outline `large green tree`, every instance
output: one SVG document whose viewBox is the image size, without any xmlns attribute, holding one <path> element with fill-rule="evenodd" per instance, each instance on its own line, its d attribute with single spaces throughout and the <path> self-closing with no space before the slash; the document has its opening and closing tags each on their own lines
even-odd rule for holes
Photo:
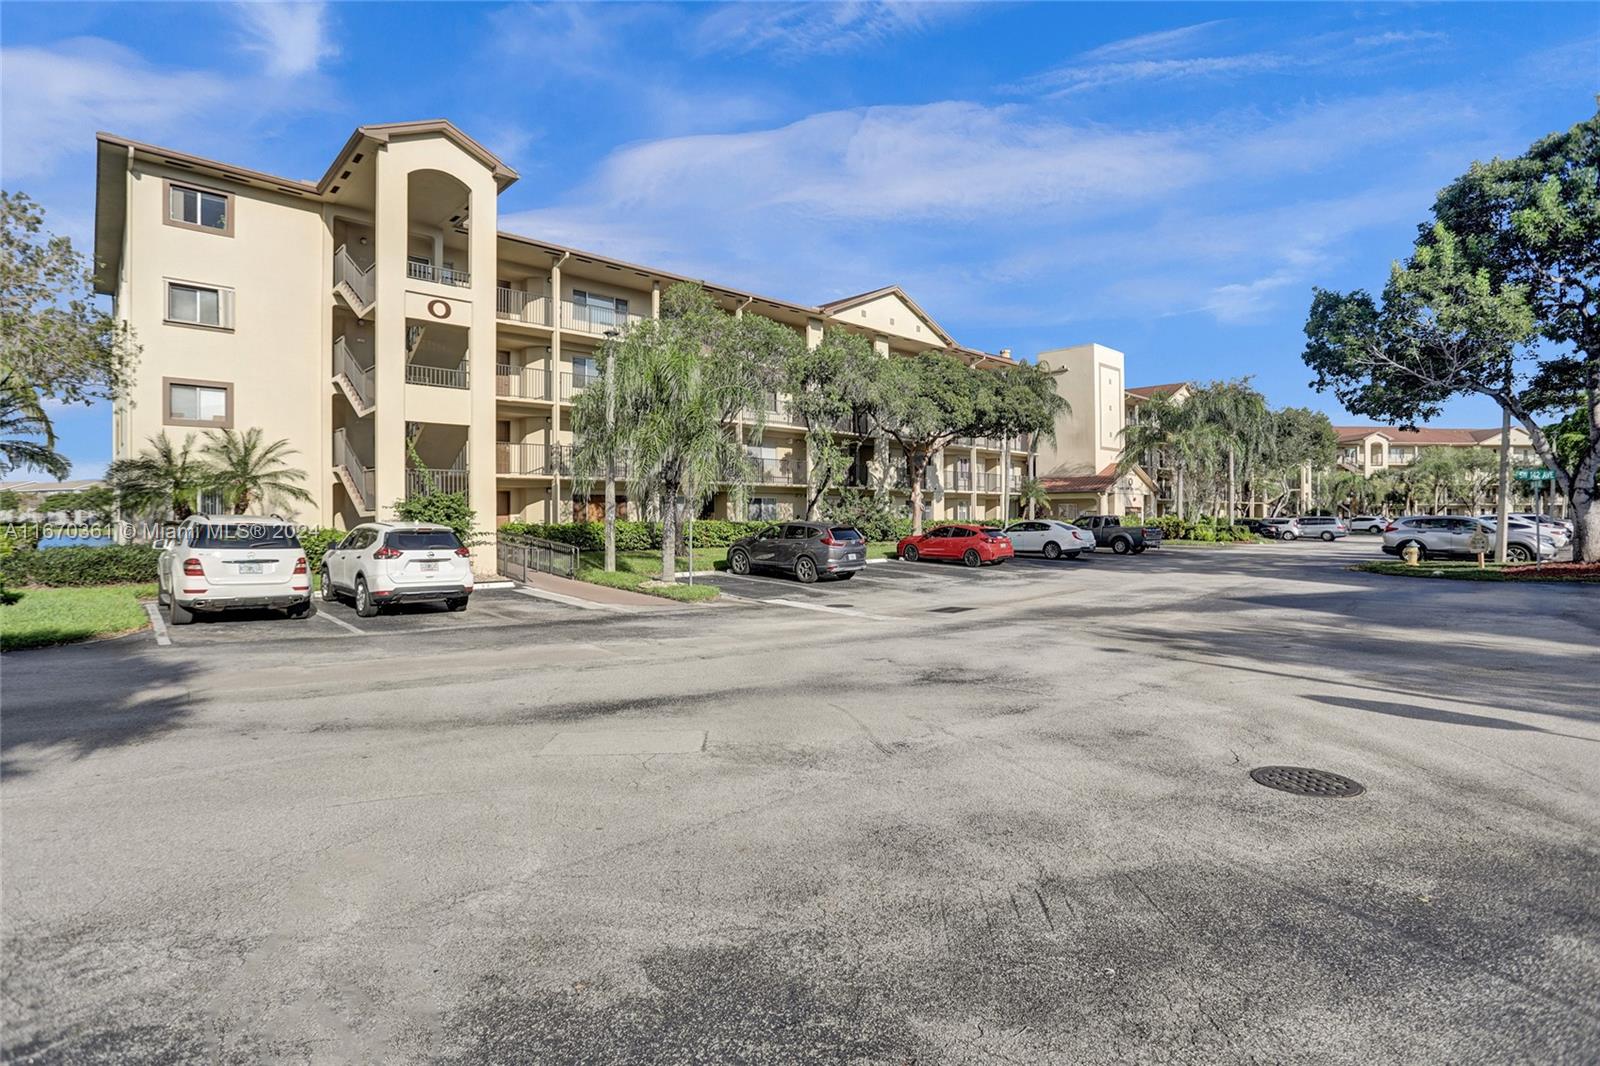
<svg viewBox="0 0 1600 1066">
<path fill-rule="evenodd" d="M 805 445 L 808 459 L 805 517 L 812 518 L 825 494 L 845 481 L 860 452 L 863 437 L 854 433 L 840 435 L 841 426 L 864 430 L 874 419 L 876 397 L 874 385 L 881 363 L 866 336 L 843 329 L 828 328 L 814 349 L 798 343 L 790 350 L 785 367 L 786 384 L 794 413 L 805 428 Z"/>
<path fill-rule="evenodd" d="M 18 380 L 0 384 L 0 477 L 16 469 L 32 468 L 46 472 L 58 479 L 64 479 L 71 469 L 70 461 L 56 450 L 56 439 L 51 422 L 36 392 Z"/>
<path fill-rule="evenodd" d="M 980 393 L 986 422 L 991 426 L 986 435 L 999 436 L 1004 443 L 1002 468 L 1005 521 L 1011 518 L 1010 498 L 1012 494 L 1010 448 L 1025 437 L 1031 450 L 1039 439 L 1054 441 L 1057 418 L 1070 409 L 1067 401 L 1057 393 L 1053 376 L 1033 364 L 1024 364 L 984 371 L 982 380 L 987 387 Z"/>
<path fill-rule="evenodd" d="M 991 385 L 983 380 L 983 373 L 953 356 L 930 350 L 919 355 L 885 359 L 876 380 L 876 400 L 873 406 L 879 432 L 900 445 L 911 499 L 913 533 L 922 533 L 923 478 L 933 455 L 959 437 L 989 435 L 995 431 Z"/>
<path fill-rule="evenodd" d="M 1477 164 L 1441 192 L 1406 261 L 1395 266 L 1380 301 L 1363 292 L 1316 292 L 1308 319 L 1305 361 L 1316 372 L 1315 387 L 1334 391 L 1347 409 L 1379 419 L 1411 424 L 1436 416 L 1450 397 L 1472 393 L 1493 399 L 1524 430 L 1569 502 L 1577 528 L 1576 558 L 1600 561 L 1600 498 L 1595 489 L 1600 467 L 1600 118 L 1600 114 L 1536 142 L 1523 156 Z M 1588 414 L 1581 447 L 1563 455 L 1538 424 L 1540 414 L 1580 407 Z"/>
</svg>

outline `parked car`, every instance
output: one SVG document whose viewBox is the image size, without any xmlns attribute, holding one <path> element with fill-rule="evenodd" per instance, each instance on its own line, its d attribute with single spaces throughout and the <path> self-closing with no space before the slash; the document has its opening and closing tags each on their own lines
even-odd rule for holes
<svg viewBox="0 0 1600 1066">
<path fill-rule="evenodd" d="M 753 536 L 742 538 L 730 546 L 727 557 L 729 569 L 734 574 L 747 575 L 756 569 L 775 569 L 792 573 L 801 583 L 812 583 L 824 576 L 847 580 L 866 566 L 866 543 L 861 533 L 853 527 L 808 521 L 795 521 L 772 526 Z"/>
<path fill-rule="evenodd" d="M 1542 520 L 1536 524 L 1532 518 L 1526 518 L 1519 514 L 1510 514 L 1508 518 L 1508 528 L 1514 531 L 1519 530 L 1528 534 L 1548 537 L 1554 541 L 1558 549 L 1563 548 L 1572 539 L 1563 523 L 1553 523 Z M 1493 524 L 1497 522 L 1497 516 L 1493 514 L 1478 515 L 1480 520 Z"/>
<path fill-rule="evenodd" d="M 350 596 L 360 617 L 373 617 L 385 606 L 402 602 L 441 601 L 452 611 L 466 610 L 474 585 L 469 551 L 451 528 L 432 524 L 375 522 L 355 526 L 339 544 L 325 553 L 320 572 L 321 596 L 326 603 Z"/>
<path fill-rule="evenodd" d="M 1264 529 L 1268 520 L 1264 519 L 1249 517 L 1235 519 L 1234 524 L 1243 527 L 1253 534 L 1258 535 L 1265 535 Z"/>
<path fill-rule="evenodd" d="M 1349 530 L 1344 520 L 1334 516 L 1299 516 L 1296 521 L 1298 535 L 1305 537 L 1317 537 L 1324 541 L 1330 542 L 1348 535 Z"/>
<path fill-rule="evenodd" d="M 188 517 L 172 531 L 158 560 L 158 601 L 168 606 L 172 625 L 192 624 L 196 613 L 255 608 L 283 608 L 291 618 L 306 618 L 314 614 L 306 556 L 293 526 L 280 518 L 207 514 Z"/>
<path fill-rule="evenodd" d="M 1492 546 L 1497 530 L 1495 523 L 1467 516 L 1445 516 L 1421 515 L 1398 518 L 1384 529 L 1382 550 L 1389 555 L 1402 555 L 1407 546 L 1416 545 L 1420 559 L 1476 556 L 1471 543 L 1474 532 L 1482 531 Z M 1508 524 L 1507 558 L 1514 562 L 1529 562 L 1551 558 L 1558 550 L 1553 540 L 1546 537 L 1535 539 L 1531 533 Z"/>
<path fill-rule="evenodd" d="M 1532 524 L 1537 520 L 1540 527 L 1553 526 L 1563 528 L 1569 539 L 1575 536 L 1575 525 L 1572 521 L 1547 515 L 1540 515 L 1529 512 L 1527 513 L 1515 513 L 1509 516 Z"/>
<path fill-rule="evenodd" d="M 1291 517 L 1276 517 L 1263 520 L 1260 534 L 1269 538 L 1290 541 L 1298 539 L 1301 534 L 1297 518 Z"/>
<path fill-rule="evenodd" d="M 1096 545 L 1092 534 L 1070 523 L 1054 520 L 1024 520 L 1013 523 L 1003 530 L 1016 553 L 1040 553 L 1047 559 L 1067 558 L 1076 559 L 1083 551 L 1093 551 Z"/>
<path fill-rule="evenodd" d="M 1346 523 L 1350 532 L 1363 532 L 1371 534 L 1381 534 L 1388 523 L 1388 519 L 1380 515 L 1360 515 L 1349 518 Z"/>
<path fill-rule="evenodd" d="M 1124 526 L 1118 516 L 1104 515 L 1078 515 L 1074 522 L 1077 527 L 1090 533 L 1094 538 L 1097 547 L 1108 547 L 1117 554 L 1141 553 L 1148 548 L 1160 546 L 1162 536 L 1160 528 L 1155 526 Z"/>
<path fill-rule="evenodd" d="M 920 559 L 939 560 L 959 560 L 969 567 L 1001 563 L 1015 555 L 1013 544 L 1002 531 L 987 531 L 977 525 L 957 524 L 938 525 L 922 534 L 902 538 L 897 545 L 897 555 L 906 561 L 914 562 Z"/>
</svg>

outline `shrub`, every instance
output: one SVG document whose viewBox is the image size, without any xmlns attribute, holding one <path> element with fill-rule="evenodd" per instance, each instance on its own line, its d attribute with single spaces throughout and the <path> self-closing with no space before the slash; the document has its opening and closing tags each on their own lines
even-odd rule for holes
<svg viewBox="0 0 1600 1066">
<path fill-rule="evenodd" d="M 892 541 L 910 535 L 912 528 L 911 518 L 898 512 L 892 503 L 869 492 L 843 492 L 823 499 L 819 512 L 824 520 L 841 525 L 848 525 L 858 529 L 868 541 Z"/>
<path fill-rule="evenodd" d="M 604 522 L 592 522 L 548 524 L 513 522 L 500 526 L 501 533 L 530 536 L 576 546 L 582 551 L 602 551 L 604 546 Z M 743 537 L 756 533 L 772 524 L 768 522 L 736 522 L 704 518 L 694 522 L 694 543 L 696 547 L 724 547 Z M 662 527 L 657 522 L 617 521 L 616 526 L 616 543 L 618 552 L 641 552 L 661 549 Z"/>
<path fill-rule="evenodd" d="M 301 544 L 306 556 L 309 572 L 315 574 L 320 568 L 321 562 L 326 552 L 343 538 L 345 531 L 331 528 L 315 528 L 307 527 L 301 529 L 299 535 Z"/>
<path fill-rule="evenodd" d="M 0 584 L 64 587 L 155 582 L 160 550 L 149 546 L 133 545 L 109 545 L 50 548 L 39 550 L 17 551 L 0 561 Z"/>
<path fill-rule="evenodd" d="M 394 508 L 397 518 L 403 521 L 439 524 L 450 527 L 466 546 L 475 544 L 480 537 L 475 531 L 476 515 L 467 502 L 466 493 L 450 493 L 428 492 L 395 501 Z"/>
</svg>

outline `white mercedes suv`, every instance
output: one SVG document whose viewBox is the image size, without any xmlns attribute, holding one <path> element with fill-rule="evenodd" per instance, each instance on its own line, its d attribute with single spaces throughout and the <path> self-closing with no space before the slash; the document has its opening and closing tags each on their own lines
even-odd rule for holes
<svg viewBox="0 0 1600 1066">
<path fill-rule="evenodd" d="M 281 518 L 227 515 L 194 515 L 184 520 L 167 541 L 158 561 L 158 600 L 169 607 L 172 625 L 192 624 L 195 613 L 254 608 L 283 608 L 293 618 L 306 618 L 314 614 L 306 557 L 294 526 Z"/>
<path fill-rule="evenodd" d="M 466 609 L 473 587 L 470 552 L 449 527 L 431 524 L 376 522 L 359 525 L 325 553 L 320 572 L 321 596 L 328 603 L 349 595 L 360 617 L 373 617 L 386 605 L 417 601 L 442 601 L 452 612 Z"/>
</svg>

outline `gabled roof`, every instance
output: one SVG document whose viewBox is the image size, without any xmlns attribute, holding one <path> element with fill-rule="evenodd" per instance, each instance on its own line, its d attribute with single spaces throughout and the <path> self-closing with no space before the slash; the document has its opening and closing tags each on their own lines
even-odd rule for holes
<svg viewBox="0 0 1600 1066">
<path fill-rule="evenodd" d="M 1047 494 L 1100 493 L 1113 488 L 1121 476 L 1114 463 L 1106 466 L 1097 473 L 1090 475 L 1044 476 L 1038 480 Z M 1156 485 L 1142 467 L 1134 465 L 1125 474 L 1138 478 L 1154 491 Z"/>
<path fill-rule="evenodd" d="M 428 134 L 443 135 L 493 172 L 498 189 L 502 191 L 518 179 L 519 175 L 485 147 L 444 118 L 415 121 L 363 125 L 357 128 L 318 183 L 318 192 L 325 191 L 345 165 L 345 161 L 364 140 L 386 145 L 393 137 Z"/>
<path fill-rule="evenodd" d="M 1140 399 L 1151 399 L 1158 395 L 1172 396 L 1178 392 L 1189 387 L 1189 382 L 1177 382 L 1169 384 L 1131 387 L 1124 390 L 1130 395 Z"/>
<path fill-rule="evenodd" d="M 820 304 L 819 309 L 829 315 L 836 315 L 843 311 L 874 301 L 888 295 L 892 295 L 898 298 L 934 332 L 945 345 L 952 347 L 960 347 L 951 336 L 898 285 L 888 285 L 881 288 Z"/>
</svg>

